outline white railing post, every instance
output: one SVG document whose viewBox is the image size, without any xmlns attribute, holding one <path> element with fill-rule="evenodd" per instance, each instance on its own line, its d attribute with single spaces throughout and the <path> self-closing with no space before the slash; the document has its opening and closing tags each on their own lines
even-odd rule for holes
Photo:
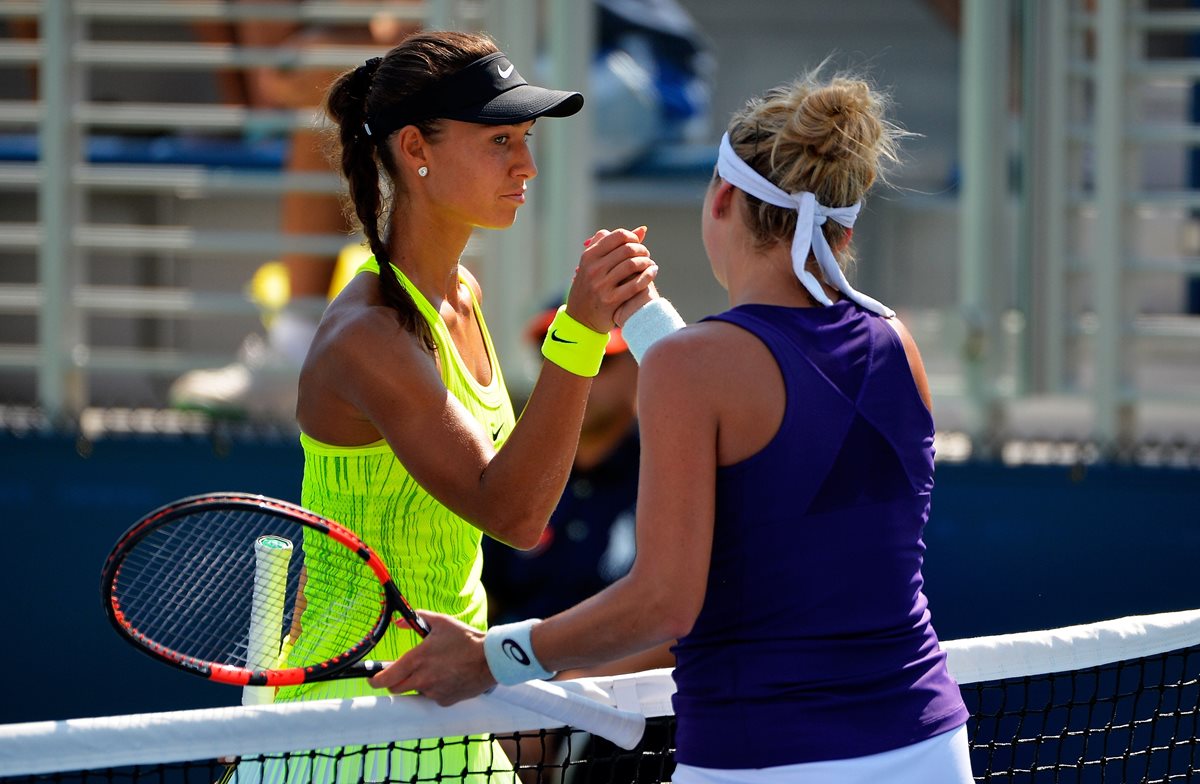
<svg viewBox="0 0 1200 784">
<path fill-rule="evenodd" d="M 452 0 L 424 0 L 427 9 L 424 22 L 424 26 L 430 29 L 452 29 L 455 24 L 455 15 Z"/>
<path fill-rule="evenodd" d="M 1139 185 L 1128 178 L 1131 169 L 1125 131 L 1129 106 L 1126 81 L 1128 70 L 1127 0 L 1100 0 L 1097 7 L 1096 30 L 1096 96 L 1094 162 L 1095 169 L 1096 241 L 1091 265 L 1093 309 L 1096 325 L 1093 352 L 1095 372 L 1093 394 L 1094 415 L 1093 434 L 1103 449 L 1111 449 L 1129 435 L 1129 404 L 1123 401 L 1125 316 L 1122 293 L 1122 275 L 1129 249 L 1129 215 L 1125 194 Z"/>
<path fill-rule="evenodd" d="M 1028 290 L 1025 298 L 1029 305 L 1025 347 L 1028 354 L 1029 392 L 1059 394 L 1064 388 L 1066 325 L 1070 317 L 1066 292 L 1068 252 L 1068 172 L 1070 149 L 1068 134 L 1069 103 L 1068 92 L 1068 63 L 1073 40 L 1068 25 L 1068 3 L 1025 0 L 1025 27 L 1031 52 L 1025 57 L 1026 113 L 1026 156 L 1023 163 L 1026 198 L 1022 208 L 1028 252 L 1024 254 L 1026 275 L 1020 285 Z"/>
<path fill-rule="evenodd" d="M 1000 340 L 996 300 L 997 270 L 1007 265 L 1003 227 L 1008 208 L 1007 155 L 1007 53 L 1010 3 L 993 0 L 964 0 L 963 11 L 960 136 L 962 167 L 960 255 L 959 262 L 959 303 L 965 331 L 962 357 L 966 390 L 966 430 L 978 446 L 990 443 L 1000 425 L 999 400 L 995 386 Z"/>
<path fill-rule="evenodd" d="M 543 289 L 556 290 L 567 285 L 593 221 L 593 176 L 590 114 L 598 109 L 594 103 L 568 122 L 548 122 L 538 128 L 543 142 L 539 194 L 543 282 Z M 549 0 L 546 9 L 546 44 L 554 86 L 585 91 L 594 47 L 595 8 L 593 3 L 576 0 Z"/>
<path fill-rule="evenodd" d="M 81 365 L 87 357 L 77 355 L 86 350 L 82 335 L 82 319 L 74 303 L 74 292 L 81 273 L 74 239 L 77 226 L 82 217 L 81 201 L 72 182 L 72 168 L 81 158 L 80 134 L 71 119 L 71 110 L 77 101 L 80 80 L 72 58 L 80 33 L 70 2 L 47 2 L 41 5 L 39 20 L 41 47 L 38 84 L 42 114 L 39 129 L 38 241 L 37 257 L 41 304 L 38 317 L 38 403 L 51 421 L 78 413 L 84 405 L 86 393 Z"/>
<path fill-rule="evenodd" d="M 502 359 L 506 382 L 514 394 L 527 393 L 530 389 L 535 352 L 523 340 L 523 326 L 544 293 L 538 290 L 537 240 L 542 221 L 536 205 L 545 198 L 544 185 L 553 178 L 542 158 L 542 132 L 560 121 L 552 120 L 537 125 L 534 136 L 534 146 L 540 176 L 530 185 L 530 203 L 521 209 L 514 225 L 507 230 L 487 233 L 489 257 L 484 276 L 488 295 L 485 303 L 486 315 L 498 357 Z M 544 79 L 537 69 L 538 51 L 537 30 L 528 22 L 537 16 L 537 0 L 497 0 L 487 4 L 486 26 L 528 81 L 540 84 Z"/>
</svg>

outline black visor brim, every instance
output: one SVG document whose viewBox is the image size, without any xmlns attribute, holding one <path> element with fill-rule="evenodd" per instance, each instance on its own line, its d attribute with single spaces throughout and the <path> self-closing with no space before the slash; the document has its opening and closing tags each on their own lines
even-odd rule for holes
<svg viewBox="0 0 1200 784">
<path fill-rule="evenodd" d="M 512 88 L 477 106 L 468 107 L 445 113 L 446 118 L 483 124 L 506 124 L 523 122 L 545 116 L 559 118 L 571 116 L 579 112 L 584 103 L 584 98 L 579 92 L 558 91 L 526 84 Z"/>
</svg>

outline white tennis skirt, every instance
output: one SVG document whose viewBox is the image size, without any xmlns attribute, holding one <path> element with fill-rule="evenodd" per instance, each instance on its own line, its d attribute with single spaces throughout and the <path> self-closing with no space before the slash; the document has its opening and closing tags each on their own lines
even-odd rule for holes
<svg viewBox="0 0 1200 784">
<path fill-rule="evenodd" d="M 794 782 L 798 784 L 877 784 L 882 781 L 891 784 L 972 784 L 972 777 L 966 728 L 964 724 L 958 728 L 906 747 L 863 757 L 760 768 L 734 769 L 703 768 L 678 764 L 672 778 L 673 784 L 775 784 L 779 782 Z"/>
</svg>

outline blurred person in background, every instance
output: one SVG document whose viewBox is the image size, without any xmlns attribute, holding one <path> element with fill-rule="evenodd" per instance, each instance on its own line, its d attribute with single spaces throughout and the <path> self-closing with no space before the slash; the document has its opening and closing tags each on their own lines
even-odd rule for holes
<svg viewBox="0 0 1200 784">
<path fill-rule="evenodd" d="M 657 149 L 709 143 L 712 83 L 716 66 L 709 43 L 694 19 L 677 0 L 597 0 L 597 48 L 590 71 L 589 94 L 594 105 L 600 107 L 592 116 L 595 170 L 601 174 L 616 174 L 632 168 Z"/>
<path fill-rule="evenodd" d="M 495 624 L 537 615 L 547 617 L 594 593 L 626 573 L 634 558 L 634 520 L 639 452 L 636 415 L 637 366 L 618 330 L 612 331 L 603 360 L 589 392 L 574 460 L 565 490 L 537 544 L 531 550 L 515 550 L 492 540 L 485 542 L 484 583 L 489 595 L 489 621 Z M 540 349 L 557 310 L 557 305 L 537 314 L 527 326 L 525 337 L 534 346 Z"/>
<path fill-rule="evenodd" d="M 173 407 L 202 410 L 221 416 L 255 416 L 290 420 L 295 413 L 297 376 L 316 328 L 320 312 L 370 254 L 359 239 L 350 238 L 351 228 L 338 195 L 289 190 L 281 195 L 281 231 L 286 235 L 347 235 L 347 245 L 338 256 L 288 251 L 258 267 L 247 288 L 261 310 L 266 334 L 250 333 L 243 341 L 235 361 L 221 368 L 193 370 L 179 377 L 170 387 L 168 399 Z M 350 47 L 390 48 L 419 27 L 393 12 L 401 6 L 414 6 L 413 0 L 382 0 L 369 24 L 246 19 L 227 23 L 205 22 L 196 25 L 198 37 L 204 42 L 252 49 Z M 343 69 L 254 67 L 222 72 L 219 77 L 226 101 L 259 110 L 318 110 L 328 88 Z M 333 171 L 321 130 L 315 126 L 289 128 L 285 172 L 305 174 Z M 280 132 L 279 128 L 250 125 L 245 132 L 250 141 Z M 273 0 L 275 5 L 304 6 L 304 0 Z M 261 1 L 234 0 L 237 4 L 262 5 Z"/>
<path fill-rule="evenodd" d="M 640 451 L 636 413 L 638 367 L 618 329 L 611 333 L 603 361 L 589 391 L 577 449 L 565 490 L 536 546 L 520 551 L 485 537 L 483 583 L 489 598 L 489 624 L 513 622 L 529 617 L 549 617 L 598 592 L 627 573 L 634 561 L 636 543 L 634 526 Z M 618 748 L 600 738 L 594 738 L 582 748 L 572 747 L 572 752 L 587 763 L 572 763 L 571 770 L 576 780 L 656 780 L 661 769 L 657 760 L 648 760 L 655 770 L 640 779 L 636 760 L 626 753 L 617 761 Z M 618 674 L 674 666 L 668 643 L 624 660 L 559 675 L 565 678 Z M 537 764 L 554 765 L 561 750 L 556 737 L 524 736 L 518 750 L 510 738 L 502 741 L 511 758 L 524 766 Z M 531 345 L 541 347 L 557 309 L 550 307 L 531 318 L 524 335 Z M 664 727 L 651 725 L 645 742 L 666 753 L 671 745 Z M 621 775 L 598 771 L 600 765 L 622 765 Z M 536 781 L 537 770 L 530 770 L 529 780 Z"/>
</svg>

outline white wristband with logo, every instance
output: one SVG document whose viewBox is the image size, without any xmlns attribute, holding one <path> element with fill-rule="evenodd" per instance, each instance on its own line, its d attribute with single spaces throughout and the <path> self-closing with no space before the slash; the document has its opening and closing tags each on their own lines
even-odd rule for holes
<svg viewBox="0 0 1200 784">
<path fill-rule="evenodd" d="M 556 674 L 544 668 L 537 659 L 531 643 L 531 633 L 533 626 L 541 620 L 536 618 L 514 623 L 495 626 L 487 631 L 484 641 L 484 652 L 491 673 L 500 685 L 512 685 L 535 679 L 550 679 Z"/>
</svg>

